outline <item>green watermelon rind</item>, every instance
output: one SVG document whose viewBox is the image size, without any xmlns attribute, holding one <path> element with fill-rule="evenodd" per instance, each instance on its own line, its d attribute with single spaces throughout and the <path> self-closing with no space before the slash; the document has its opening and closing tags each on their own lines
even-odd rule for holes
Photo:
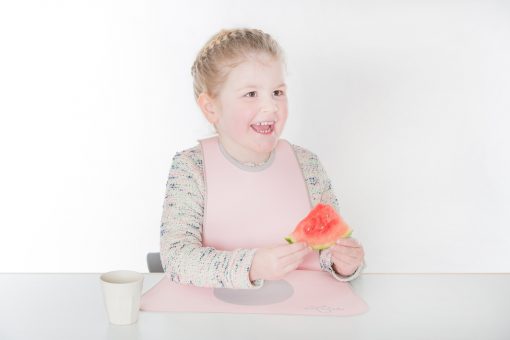
<svg viewBox="0 0 510 340">
<path fill-rule="evenodd" d="M 285 237 L 285 240 L 290 244 L 292 244 L 296 242 L 289 236 L 290 237 Z"/>
<path fill-rule="evenodd" d="M 328 248 L 329 248 L 335 244 L 335 242 L 330 242 L 332 243 L 329 243 L 321 245 L 314 245 L 310 247 L 314 250 L 324 250 Z M 290 244 L 297 242 L 290 236 L 283 238 Z M 349 230 L 346 234 L 341 236 L 340 238 L 349 238 L 352 234 L 352 229 L 349 229 Z"/>
</svg>

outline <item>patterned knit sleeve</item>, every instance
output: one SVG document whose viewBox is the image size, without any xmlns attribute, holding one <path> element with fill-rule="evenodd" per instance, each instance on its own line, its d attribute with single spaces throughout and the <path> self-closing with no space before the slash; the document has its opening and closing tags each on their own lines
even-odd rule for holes
<svg viewBox="0 0 510 340">
<path fill-rule="evenodd" d="M 263 284 L 263 280 L 249 281 L 249 273 L 253 257 L 256 249 L 236 249 L 232 251 L 223 251 L 210 247 L 202 247 L 202 232 L 204 209 L 203 171 L 186 151 L 176 153 L 173 159 L 167 182 L 160 231 L 161 260 L 166 276 L 175 282 L 204 287 L 249 288 L 258 288 Z"/>
</svg>

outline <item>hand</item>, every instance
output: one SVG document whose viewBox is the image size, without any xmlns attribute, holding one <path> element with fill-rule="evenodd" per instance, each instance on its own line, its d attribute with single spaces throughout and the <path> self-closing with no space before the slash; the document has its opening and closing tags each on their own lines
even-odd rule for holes
<svg viewBox="0 0 510 340">
<path fill-rule="evenodd" d="M 339 274 L 343 276 L 348 276 L 352 275 L 359 266 L 363 263 L 364 257 L 364 252 L 363 248 L 359 242 L 352 238 L 347 238 L 338 240 L 335 245 L 331 247 L 331 257 L 333 265 L 333 269 Z"/>
<path fill-rule="evenodd" d="M 295 243 L 282 245 L 271 248 L 259 248 L 255 253 L 249 275 L 250 280 L 253 281 L 258 279 L 275 280 L 283 278 L 288 273 L 296 269 L 303 261 L 305 256 L 312 252 L 311 248 L 304 243 Z"/>
</svg>

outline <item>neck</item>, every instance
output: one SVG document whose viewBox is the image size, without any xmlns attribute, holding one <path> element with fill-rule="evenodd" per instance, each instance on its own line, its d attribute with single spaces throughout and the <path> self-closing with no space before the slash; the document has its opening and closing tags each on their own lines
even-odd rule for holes
<svg viewBox="0 0 510 340">
<path fill-rule="evenodd" d="M 271 153 L 257 153 L 253 152 L 233 143 L 229 143 L 229 140 L 223 138 L 219 135 L 219 141 L 227 153 L 233 158 L 237 161 L 244 164 L 261 164 L 266 162 L 270 157 Z"/>
</svg>

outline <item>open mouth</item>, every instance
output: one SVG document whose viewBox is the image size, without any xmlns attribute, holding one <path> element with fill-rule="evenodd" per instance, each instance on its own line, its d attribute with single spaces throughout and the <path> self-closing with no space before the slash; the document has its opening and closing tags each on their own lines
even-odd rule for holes
<svg viewBox="0 0 510 340">
<path fill-rule="evenodd" d="M 268 135 L 273 133 L 275 124 L 274 122 L 260 122 L 262 123 L 253 124 L 252 123 L 251 128 L 257 133 L 264 135 Z"/>
</svg>

